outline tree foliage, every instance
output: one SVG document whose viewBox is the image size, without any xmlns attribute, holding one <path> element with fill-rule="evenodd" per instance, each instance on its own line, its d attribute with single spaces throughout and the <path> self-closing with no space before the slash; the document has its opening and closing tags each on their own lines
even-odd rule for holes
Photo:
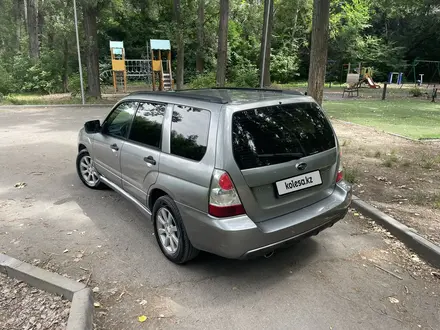
<svg viewBox="0 0 440 330">
<path fill-rule="evenodd" d="M 84 64 L 87 85 L 96 85 L 101 68 L 110 68 L 109 40 L 124 40 L 127 59 L 147 58 L 149 54 L 148 44 L 150 39 L 170 39 L 173 50 L 172 56 L 174 77 L 176 77 L 178 44 L 183 45 L 182 62 L 184 85 L 194 81 L 194 85 L 211 82 L 217 70 L 218 43 L 220 16 L 220 0 L 179 0 L 180 19 L 176 19 L 175 0 L 77 0 L 79 21 L 81 52 Z M 389 71 L 401 71 L 407 73 L 410 69 L 409 64 L 415 59 L 439 60 L 440 30 L 440 6 L 437 0 L 331 0 L 330 21 L 330 35 L 328 55 L 334 74 L 327 75 L 327 79 L 339 79 L 342 64 L 351 62 L 353 68 L 360 62 L 375 69 L 377 81 L 384 80 Z M 73 0 L 1 0 L 0 5 L 0 93 L 21 92 L 37 92 L 50 93 L 70 91 L 75 93 L 79 80 L 73 17 Z M 270 53 L 270 77 L 272 82 L 283 83 L 308 79 L 313 0 L 273 0 L 273 16 Z M 226 67 L 221 71 L 227 85 L 258 86 L 261 44 L 263 29 L 264 0 L 229 0 L 229 16 L 227 34 Z M 96 23 L 96 40 L 86 36 L 91 27 L 87 23 Z"/>
</svg>

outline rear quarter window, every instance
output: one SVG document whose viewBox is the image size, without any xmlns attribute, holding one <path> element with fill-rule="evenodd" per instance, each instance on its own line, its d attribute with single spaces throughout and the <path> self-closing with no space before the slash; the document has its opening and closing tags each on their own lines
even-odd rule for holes
<svg viewBox="0 0 440 330">
<path fill-rule="evenodd" d="M 174 105 L 172 120 L 170 145 L 171 149 L 171 154 L 175 155 L 195 161 L 201 161 L 206 152 L 210 125 L 210 113 L 209 111 L 192 107 Z"/>
<path fill-rule="evenodd" d="M 232 123 L 232 144 L 234 157 L 240 169 L 246 169 L 272 165 L 289 161 L 321 152 L 335 147 L 335 138 L 332 128 L 317 103 L 303 103 L 283 104 L 267 107 L 256 108 L 237 112 L 233 114 Z"/>
</svg>

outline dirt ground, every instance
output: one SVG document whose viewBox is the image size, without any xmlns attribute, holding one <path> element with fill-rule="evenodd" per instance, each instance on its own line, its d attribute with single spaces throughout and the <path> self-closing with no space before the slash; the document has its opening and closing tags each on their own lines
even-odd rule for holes
<svg viewBox="0 0 440 330">
<path fill-rule="evenodd" d="M 29 286 L 25 283 L 8 277 L 0 273 L 0 330 L 11 330 L 21 329 L 32 330 L 58 330 L 65 329 L 70 309 L 70 302 L 59 297 Z"/>
<path fill-rule="evenodd" d="M 354 193 L 359 197 L 369 202 L 381 210 L 415 230 L 421 235 L 439 245 L 440 242 L 440 141 L 422 142 L 417 142 L 398 137 L 367 127 L 342 122 L 337 120 L 333 120 L 334 127 L 337 132 L 340 144 L 342 148 L 346 179 L 354 182 Z"/>
</svg>

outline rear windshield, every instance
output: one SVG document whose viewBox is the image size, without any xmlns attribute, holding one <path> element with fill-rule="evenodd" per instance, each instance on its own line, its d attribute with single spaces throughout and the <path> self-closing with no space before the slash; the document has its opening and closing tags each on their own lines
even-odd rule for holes
<svg viewBox="0 0 440 330">
<path fill-rule="evenodd" d="M 335 139 L 332 128 L 316 103 L 293 103 L 252 109 L 234 113 L 232 121 L 232 140 L 234 157 L 240 169 L 246 169 L 278 164 L 321 152 L 335 147 Z"/>
</svg>

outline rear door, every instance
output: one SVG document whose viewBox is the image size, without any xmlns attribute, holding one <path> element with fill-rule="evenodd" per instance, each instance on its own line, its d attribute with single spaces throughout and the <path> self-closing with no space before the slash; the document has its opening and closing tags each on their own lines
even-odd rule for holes
<svg viewBox="0 0 440 330">
<path fill-rule="evenodd" d="M 289 213 L 313 204 L 331 195 L 334 189 L 338 158 L 337 154 L 336 141 L 333 129 L 321 110 L 315 103 L 307 102 L 302 103 L 280 104 L 233 112 L 231 122 L 232 138 L 231 142 L 233 158 L 238 169 L 230 171 L 240 197 L 248 215 L 256 222 L 262 221 Z"/>
<path fill-rule="evenodd" d="M 121 152 L 121 161 L 122 183 L 123 189 L 130 193 L 134 197 L 144 203 L 146 203 L 148 190 L 152 184 L 156 182 L 158 176 L 161 153 L 162 135 L 162 129 L 166 108 L 165 104 L 150 102 L 142 102 L 139 106 L 132 124 L 128 140 L 125 142 Z"/>
</svg>

